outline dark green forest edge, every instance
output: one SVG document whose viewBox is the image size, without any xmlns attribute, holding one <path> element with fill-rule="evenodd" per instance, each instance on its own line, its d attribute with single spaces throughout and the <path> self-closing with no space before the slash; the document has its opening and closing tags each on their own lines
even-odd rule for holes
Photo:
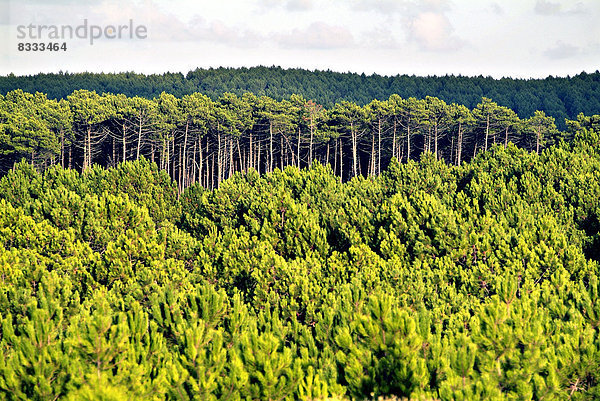
<svg viewBox="0 0 600 401">
<path fill-rule="evenodd" d="M 600 221 L 600 115 L 577 117 L 561 133 L 542 111 L 524 120 L 486 98 L 472 110 L 433 98 L 422 100 L 395 97 L 362 107 L 345 101 L 326 109 L 297 97 L 281 101 L 249 95 L 224 95 L 216 101 L 197 93 L 179 98 L 162 93 L 156 100 L 77 91 L 60 101 L 16 91 L 3 96 L 0 136 L 5 174 L 0 183 L 0 398 L 37 400 L 294 399 L 401 397 L 414 400 L 593 399 L 600 398 Z"/>
<path fill-rule="evenodd" d="M 479 103 L 482 97 L 490 98 L 502 106 L 512 109 L 522 118 L 530 118 L 537 109 L 555 118 L 560 129 L 565 129 L 564 118 L 575 119 L 580 112 L 586 115 L 600 114 L 600 72 L 588 73 L 584 72 L 571 77 L 548 77 L 544 79 L 525 79 L 455 76 L 433 76 L 425 77 L 402 75 L 386 76 L 299 69 L 287 69 L 261 66 L 248 68 L 222 68 L 196 69 L 185 74 L 173 73 L 145 75 L 131 72 L 123 73 L 54 73 L 26 76 L 0 76 L 0 95 L 18 89 L 32 93 L 38 91 L 46 93 L 53 99 L 64 99 L 75 90 L 85 89 L 99 93 L 122 93 L 129 97 L 139 96 L 151 99 L 159 96 L 163 91 L 181 97 L 197 92 L 203 93 L 215 100 L 228 91 L 241 97 L 246 91 L 261 96 L 268 96 L 279 101 L 296 94 L 314 100 L 328 108 L 343 100 L 363 106 L 375 99 L 383 100 L 394 94 L 407 98 L 423 99 L 427 96 L 434 96 L 448 103 L 462 104 L 471 109 Z"/>
</svg>

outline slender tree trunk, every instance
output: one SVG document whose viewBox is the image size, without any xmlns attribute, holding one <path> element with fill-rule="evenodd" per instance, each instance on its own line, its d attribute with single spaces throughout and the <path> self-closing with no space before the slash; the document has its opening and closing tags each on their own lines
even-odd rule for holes
<svg viewBox="0 0 600 401">
<path fill-rule="evenodd" d="M 273 170 L 273 132 L 272 123 L 270 120 L 269 127 L 269 132 L 270 136 L 269 145 L 269 165 L 268 172 L 272 172 Z"/>
<path fill-rule="evenodd" d="M 176 172 L 176 161 L 175 138 L 175 134 L 174 132 L 170 143 L 170 144 L 167 145 L 171 147 L 169 155 L 170 157 L 169 161 L 172 162 L 170 167 L 171 171 L 171 176 L 174 181 L 178 180 L 177 179 Z"/>
<path fill-rule="evenodd" d="M 246 170 L 249 170 L 253 168 L 253 136 L 252 132 L 250 132 L 249 139 L 249 150 L 248 165 L 248 169 Z"/>
<path fill-rule="evenodd" d="M 234 161 L 233 152 L 234 154 L 233 145 L 233 136 L 231 136 L 228 141 L 229 143 L 229 178 L 232 177 L 232 176 L 234 172 Z"/>
<path fill-rule="evenodd" d="M 396 121 L 394 118 L 393 129 L 393 133 L 392 152 L 392 158 L 395 157 L 396 157 L 396 134 L 397 126 Z M 399 159 L 398 161 L 400 161 Z"/>
<path fill-rule="evenodd" d="M 353 169 L 353 177 L 355 177 L 358 175 L 358 171 L 357 150 L 357 135 L 355 131 L 353 126 L 353 122 L 351 122 L 350 125 L 351 136 L 352 146 Z"/>
<path fill-rule="evenodd" d="M 489 128 L 490 124 L 490 117 L 488 113 L 486 121 L 486 127 L 485 142 L 485 146 L 484 150 L 487 151 L 488 147 Z"/>
<path fill-rule="evenodd" d="M 536 132 L 536 154 L 539 154 L 540 143 L 541 135 L 541 128 L 538 128 Z"/>
<path fill-rule="evenodd" d="M 209 139 L 207 136 L 206 145 L 206 175 L 205 188 L 209 188 L 209 178 L 211 181 L 210 185 L 212 185 L 212 180 L 214 176 L 214 170 L 209 169 Z M 213 161 L 214 159 L 214 152 L 213 154 Z"/>
<path fill-rule="evenodd" d="M 243 160 L 241 151 L 239 138 L 236 138 L 236 142 L 238 154 L 239 160 L 240 170 L 241 172 L 244 168 L 242 167 L 246 165 Z"/>
<path fill-rule="evenodd" d="M 507 148 L 508 140 L 508 135 L 509 129 L 508 125 L 505 129 L 505 136 L 504 147 Z"/>
<path fill-rule="evenodd" d="M 463 124 L 459 123 L 458 133 L 457 146 L 457 155 L 456 166 L 460 166 L 461 163 L 462 147 L 463 138 L 462 125 Z"/>
<path fill-rule="evenodd" d="M 191 169 L 191 173 L 189 172 L 188 171 L 187 178 L 188 186 L 196 182 L 196 177 L 197 165 L 196 161 L 197 147 L 197 143 L 198 142 L 194 141 L 193 157 L 193 161 Z"/>
<path fill-rule="evenodd" d="M 379 119 L 378 122 L 378 148 L 377 167 L 377 175 L 381 175 L 381 131 L 382 133 L 381 124 L 381 119 Z"/>
<path fill-rule="evenodd" d="M 136 160 L 139 160 L 140 156 L 141 143 L 142 137 L 142 120 L 140 116 L 139 120 L 138 133 L 138 137 L 136 153 Z"/>
<path fill-rule="evenodd" d="M 91 167 L 92 163 L 91 141 L 91 127 L 88 127 L 88 156 L 87 167 Z"/>
<path fill-rule="evenodd" d="M 186 125 L 184 135 L 183 151 L 181 165 L 181 169 L 183 170 L 184 174 L 182 183 L 182 187 L 185 187 L 186 185 L 185 175 L 187 171 L 187 143 L 189 127 L 189 121 L 186 121 Z"/>
<path fill-rule="evenodd" d="M 217 147 L 218 145 L 217 154 L 217 187 L 220 185 L 222 177 L 222 172 L 221 151 L 221 135 L 219 132 L 217 135 Z"/>
<path fill-rule="evenodd" d="M 434 136 L 435 134 L 434 141 L 434 148 L 435 158 L 437 161 L 438 157 L 438 127 L 437 123 L 434 127 Z"/>
<path fill-rule="evenodd" d="M 111 138 L 112 146 L 112 159 L 111 163 L 113 167 L 116 167 L 117 162 L 116 161 L 116 145 L 115 138 L 113 137 Z"/>
<path fill-rule="evenodd" d="M 257 145 L 257 153 L 256 166 L 258 174 L 260 174 L 260 165 L 261 161 L 260 157 L 262 145 L 260 141 L 259 141 Z"/>
<path fill-rule="evenodd" d="M 168 151 L 167 140 L 163 135 L 162 142 L 163 142 L 160 157 L 161 170 L 166 170 L 168 174 L 168 166 L 166 160 L 167 162 L 168 156 Z"/>
<path fill-rule="evenodd" d="M 372 137 L 371 156 L 371 162 L 369 166 L 368 176 L 369 174 L 369 176 L 373 175 L 374 177 L 375 173 L 375 163 L 376 165 L 375 156 L 375 136 L 373 133 Z"/>
<path fill-rule="evenodd" d="M 203 152 L 202 148 L 201 137 L 199 137 L 198 140 L 198 182 L 202 187 L 202 183 L 203 163 Z"/>
<path fill-rule="evenodd" d="M 340 143 L 340 160 L 339 158 L 340 164 L 340 182 L 342 182 L 343 178 L 343 144 L 341 138 L 339 139 Z"/>
<path fill-rule="evenodd" d="M 280 137 L 280 167 L 283 172 L 284 169 L 284 149 L 283 134 L 281 134 Z"/>
<path fill-rule="evenodd" d="M 312 166 L 313 154 L 313 139 L 314 131 L 313 122 L 311 118 L 310 127 L 310 137 L 309 156 L 309 164 L 308 162 L 309 168 Z"/>
<path fill-rule="evenodd" d="M 215 157 L 214 152 L 212 156 L 211 168 L 211 172 L 210 185 L 211 189 L 214 189 L 214 185 L 215 169 Z"/>
<path fill-rule="evenodd" d="M 298 128 L 298 133 L 297 152 L 297 157 L 296 155 L 297 165 L 298 169 L 300 169 L 300 153 L 301 135 L 301 130 L 299 126 Z"/>
<path fill-rule="evenodd" d="M 126 161 L 126 129 L 125 124 L 122 124 L 122 160 L 123 162 Z"/>
<path fill-rule="evenodd" d="M 335 175 L 338 171 L 337 171 L 338 153 L 338 141 L 339 140 L 335 139 L 334 159 L 334 167 L 333 169 Z"/>
<path fill-rule="evenodd" d="M 183 193 L 184 179 L 184 169 L 183 167 L 184 163 L 183 159 L 184 159 L 183 153 L 183 149 L 182 144 L 179 144 L 179 170 L 178 179 L 179 189 L 179 193 Z"/>
<path fill-rule="evenodd" d="M 330 141 L 327 142 L 326 159 L 326 163 L 324 164 L 330 164 Z"/>
<path fill-rule="evenodd" d="M 411 143 L 410 139 L 411 139 L 410 125 L 408 123 L 407 128 L 407 161 L 410 160 L 411 150 Z"/>
<path fill-rule="evenodd" d="M 427 142 L 427 152 L 431 153 L 431 137 L 432 139 L 431 131 L 431 127 L 428 127 Z"/>
<path fill-rule="evenodd" d="M 70 144 L 68 147 L 69 156 L 68 154 L 68 168 L 71 169 L 72 167 L 72 147 Z"/>
<path fill-rule="evenodd" d="M 64 136 L 64 132 L 61 128 L 60 134 L 61 132 L 61 167 L 64 168 L 65 168 L 65 153 Z"/>
</svg>

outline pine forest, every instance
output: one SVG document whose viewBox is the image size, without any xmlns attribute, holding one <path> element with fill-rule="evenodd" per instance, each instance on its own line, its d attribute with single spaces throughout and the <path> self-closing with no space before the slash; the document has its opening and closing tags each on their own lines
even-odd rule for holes
<svg viewBox="0 0 600 401">
<path fill-rule="evenodd" d="M 14 88 L 0 98 L 0 400 L 599 400 L 600 390 L 600 114 L 579 112 L 570 118 L 537 109 L 526 116 L 485 96 L 470 104 L 448 102 L 437 96 L 387 96 L 380 100 L 323 102 L 298 94 L 274 97 L 246 92 L 159 94 L 151 97 L 77 89 L 60 98 Z"/>
</svg>

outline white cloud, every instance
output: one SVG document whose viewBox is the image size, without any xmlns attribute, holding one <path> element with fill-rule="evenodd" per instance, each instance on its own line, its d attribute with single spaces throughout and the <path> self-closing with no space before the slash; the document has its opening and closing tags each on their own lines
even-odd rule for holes
<svg viewBox="0 0 600 401">
<path fill-rule="evenodd" d="M 390 50 L 402 48 L 402 45 L 396 38 L 393 32 L 389 28 L 385 27 L 378 27 L 373 30 L 365 33 L 361 38 L 361 42 L 360 43 L 363 47 L 371 49 L 386 49 Z"/>
<path fill-rule="evenodd" d="M 305 28 L 294 28 L 291 32 L 283 34 L 279 33 L 273 35 L 273 39 L 282 47 L 287 48 L 299 48 L 326 49 L 345 48 L 354 44 L 354 39 L 352 33 L 344 27 L 330 25 L 323 22 L 314 22 Z"/>
<path fill-rule="evenodd" d="M 455 50 L 461 47 L 463 43 L 460 39 L 453 34 L 453 28 L 449 20 L 444 14 L 432 12 L 425 12 L 420 14 L 411 21 L 410 26 L 410 37 L 423 49 L 429 51 L 450 51 Z"/>
<path fill-rule="evenodd" d="M 544 55 L 548 58 L 553 59 L 566 59 L 575 57 L 581 55 L 582 51 L 579 47 L 560 41 L 558 41 L 555 46 L 544 51 Z"/>
<path fill-rule="evenodd" d="M 546 0 L 537 0 L 535 5 L 534 10 L 536 14 L 545 16 L 562 15 L 575 15 L 582 14 L 586 12 L 586 8 L 582 2 L 575 3 L 572 7 L 565 9 L 563 4 Z"/>
<path fill-rule="evenodd" d="M 504 9 L 497 3 L 495 2 L 490 5 L 490 8 L 491 10 L 494 14 L 499 15 L 504 15 Z"/>
<path fill-rule="evenodd" d="M 305 11 L 309 10 L 313 8 L 313 4 L 312 0 L 288 0 L 286 4 L 286 9 L 289 11 Z"/>
<path fill-rule="evenodd" d="M 313 9 L 313 0 L 259 0 L 259 8 L 263 10 L 268 9 L 274 9 L 283 8 L 288 11 L 307 11 Z"/>
</svg>

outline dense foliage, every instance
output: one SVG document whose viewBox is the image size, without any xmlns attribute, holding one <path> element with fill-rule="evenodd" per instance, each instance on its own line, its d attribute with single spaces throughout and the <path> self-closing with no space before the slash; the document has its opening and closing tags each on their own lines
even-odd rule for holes
<svg viewBox="0 0 600 401">
<path fill-rule="evenodd" d="M 268 399 L 369 398 L 387 394 L 414 399 L 471 400 L 528 399 L 591 400 L 600 398 L 600 252 L 600 129 L 597 116 L 569 123 L 575 140 L 536 153 L 497 144 L 461 166 L 451 166 L 427 153 L 418 161 L 392 162 L 380 176 L 358 176 L 344 183 L 320 162 L 303 171 L 291 166 L 262 175 L 236 173 L 212 191 L 194 183 L 177 197 L 177 186 L 162 169 L 142 158 L 107 170 L 94 165 L 82 173 L 55 165 L 40 173 L 23 161 L 0 180 L 0 399 L 57 400 Z"/>
<path fill-rule="evenodd" d="M 373 100 L 365 106 L 343 100 L 329 108 L 297 95 L 281 101 L 248 93 L 241 96 L 226 92 L 216 100 L 198 92 L 178 98 L 164 92 L 152 99 L 77 90 L 58 102 L 41 93 L 32 94 L 15 89 L 0 99 L 0 175 L 24 158 L 36 168 L 44 168 L 56 164 L 85 171 L 95 164 L 111 168 L 120 162 L 140 159 L 143 155 L 176 181 L 180 192 L 195 182 L 212 189 L 237 172 L 246 172 L 253 169 L 261 173 L 288 166 L 309 167 L 316 161 L 324 165 L 331 164 L 334 173 L 344 181 L 357 176 L 375 176 L 382 172 L 394 157 L 401 162 L 418 159 L 423 152 L 433 153 L 434 157 L 458 165 L 498 142 L 508 147 L 509 141 L 527 150 L 538 151 L 563 139 L 571 140 L 573 135 L 563 138 L 563 132 L 558 131 L 553 118 L 538 110 L 530 118 L 522 119 L 512 110 L 483 97 L 473 109 L 429 96 L 422 100 L 391 95 L 387 100 Z M 577 121 L 582 122 L 587 118 L 580 114 Z"/>
<path fill-rule="evenodd" d="M 522 118 L 531 117 L 537 109 L 557 119 L 560 129 L 566 117 L 573 119 L 581 112 L 587 115 L 600 114 L 600 73 L 582 73 L 572 77 L 548 77 L 544 79 L 515 79 L 505 78 L 449 76 L 420 77 L 403 75 L 385 76 L 325 71 L 309 71 L 301 69 L 283 69 L 279 67 L 255 67 L 251 68 L 235 68 L 197 69 L 184 75 L 180 73 L 168 73 L 157 75 L 147 75 L 132 73 L 107 74 L 103 73 L 77 73 L 39 74 L 31 76 L 17 76 L 11 75 L 0 77 L 0 95 L 18 89 L 33 93 L 38 91 L 47 93 L 51 99 L 64 99 L 75 90 L 84 89 L 101 93 L 105 92 L 122 93 L 130 97 L 139 96 L 150 99 L 159 96 L 163 91 L 179 97 L 197 92 L 205 93 L 214 100 L 229 91 L 240 96 L 246 92 L 281 100 L 297 94 L 330 107 L 344 99 L 364 106 L 374 99 L 384 100 L 395 93 L 405 98 L 413 97 L 423 99 L 427 96 L 435 96 L 449 103 L 461 104 L 473 109 L 482 97 L 487 97 L 513 110 Z"/>
</svg>

